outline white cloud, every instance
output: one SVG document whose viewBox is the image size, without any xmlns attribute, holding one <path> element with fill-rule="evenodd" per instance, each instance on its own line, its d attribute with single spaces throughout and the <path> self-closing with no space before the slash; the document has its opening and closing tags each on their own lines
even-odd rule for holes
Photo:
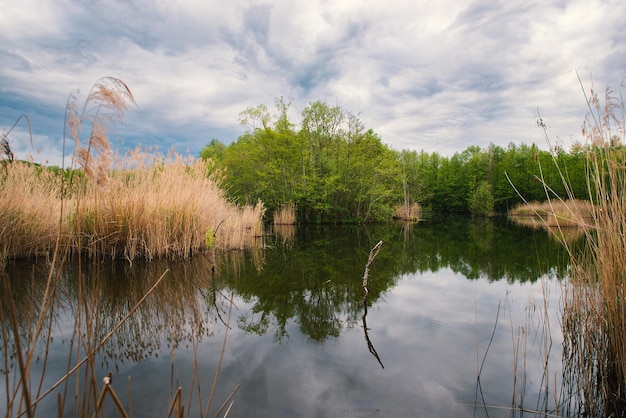
<svg viewBox="0 0 626 418">
<path fill-rule="evenodd" d="M 119 134 L 128 137 L 127 143 L 171 142 L 197 152 L 213 136 L 229 142 L 244 131 L 236 122 L 239 111 L 263 103 L 271 106 L 275 97 L 284 96 L 298 109 L 315 100 L 323 100 L 357 114 L 392 147 L 422 149 L 450 154 L 471 145 L 506 144 L 511 141 L 543 144 L 543 133 L 534 125 L 538 108 L 549 125 L 551 134 L 565 142 L 577 138 L 586 109 L 576 75 L 577 70 L 589 88 L 592 74 L 596 87 L 618 86 L 623 76 L 626 33 L 621 21 L 626 5 L 615 0 L 528 2 L 380 2 L 278 1 L 256 2 L 155 2 L 135 1 L 71 2 L 50 0 L 42 3 L 29 0 L 6 6 L 0 19 L 0 59 L 0 107 L 9 111 L 0 115 L 0 125 L 7 127 L 24 111 L 40 112 L 48 124 L 33 127 L 37 136 L 58 138 L 62 129 L 62 112 L 68 95 L 74 88 L 86 92 L 99 77 L 110 75 L 124 79 L 134 92 L 139 109 L 130 111 Z"/>
</svg>

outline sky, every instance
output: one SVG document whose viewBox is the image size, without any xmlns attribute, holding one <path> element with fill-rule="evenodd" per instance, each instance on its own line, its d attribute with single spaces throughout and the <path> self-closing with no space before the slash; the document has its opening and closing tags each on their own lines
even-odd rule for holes
<svg viewBox="0 0 626 418">
<path fill-rule="evenodd" d="M 80 104 L 96 81 L 105 75 L 122 79 L 130 88 L 136 101 L 109 136 L 113 147 L 121 151 L 140 145 L 195 155 L 213 138 L 229 144 L 246 131 L 239 123 L 239 113 L 251 106 L 264 104 L 271 108 L 280 96 L 291 102 L 290 120 L 299 122 L 299 113 L 309 104 L 319 100 L 356 115 L 390 147 L 451 155 L 473 145 L 524 143 L 548 148 L 544 132 L 537 125 L 538 114 L 546 124 L 550 141 L 566 147 L 582 139 L 580 126 L 587 112 L 584 91 L 613 87 L 618 94 L 626 72 L 626 3 L 622 0 L 448 0 L 444 1 L 296 0 L 257 1 L 237 0 L 0 0 L 0 128 L 5 134 L 23 113 L 29 117 L 34 140 L 31 148 L 26 124 L 22 119 L 8 137 L 17 159 L 30 154 L 39 162 L 60 165 L 65 108 L 68 97 L 74 92 Z"/>
</svg>

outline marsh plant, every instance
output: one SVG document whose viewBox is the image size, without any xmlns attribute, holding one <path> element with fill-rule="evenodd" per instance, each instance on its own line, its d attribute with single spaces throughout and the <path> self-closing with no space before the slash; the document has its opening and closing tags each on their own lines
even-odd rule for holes
<svg viewBox="0 0 626 418">
<path fill-rule="evenodd" d="M 121 80 L 106 78 L 97 82 L 79 112 L 75 95 L 71 94 L 66 110 L 66 130 L 75 146 L 70 168 L 54 169 L 16 160 L 7 158 L 0 193 L 0 263 L 13 258 L 50 255 L 58 245 L 69 248 L 73 254 L 86 255 L 93 258 L 124 258 L 132 262 L 135 258 L 187 258 L 196 253 L 208 250 L 207 244 L 217 243 L 224 248 L 245 248 L 262 235 L 262 219 L 264 212 L 262 203 L 240 207 L 227 201 L 216 176 L 210 173 L 206 163 L 183 157 L 172 151 L 163 156 L 155 151 L 137 149 L 121 156 L 112 153 L 107 133 L 135 100 L 127 87 Z"/>
<path fill-rule="evenodd" d="M 583 132 L 590 144 L 588 159 L 589 184 L 591 205 L 591 228 L 585 228 L 588 245 L 584 254 L 575 258 L 571 281 L 565 289 L 563 328 L 565 337 L 564 358 L 565 370 L 572 393 L 581 400 L 578 412 L 586 416 L 626 416 L 626 312 L 624 283 L 626 272 L 626 150 L 624 146 L 624 122 L 626 115 L 623 98 L 615 96 L 613 91 L 607 88 L 603 100 L 593 89 L 588 97 L 589 113 L 583 124 Z"/>
<path fill-rule="evenodd" d="M 111 384 L 111 376 L 99 376 L 96 355 L 106 350 L 112 342 L 125 347 L 132 343 L 127 341 L 135 323 L 127 321 L 134 316 L 140 316 L 147 325 L 152 315 L 144 315 L 156 302 L 160 308 L 169 304 L 159 300 L 156 288 L 173 286 L 164 284 L 171 274 L 167 267 L 123 293 L 119 317 L 107 317 L 103 308 L 108 300 L 102 293 L 106 286 L 86 268 L 85 260 L 122 260 L 130 270 L 134 262 L 157 260 L 187 260 L 193 255 L 223 249 L 242 249 L 255 246 L 262 235 L 264 208 L 262 204 L 238 206 L 226 201 L 216 177 L 209 172 L 206 163 L 171 152 L 164 156 L 157 152 L 138 149 L 118 157 L 113 151 L 107 135 L 135 100 L 127 85 L 119 79 L 107 77 L 97 81 L 80 107 L 75 93 L 70 94 L 66 108 L 64 147 L 72 140 L 74 149 L 69 167 L 46 167 L 19 159 L 11 150 L 10 131 L 3 133 L 0 143 L 2 170 L 0 178 L 0 330 L 2 337 L 0 373 L 4 384 L 5 417 L 35 416 L 41 403 L 55 397 L 59 418 L 71 409 L 75 417 L 101 414 L 105 398 L 114 402 L 118 413 L 127 417 L 129 406 L 122 405 Z M 67 370 L 62 376 L 47 376 L 48 349 L 58 316 L 68 300 L 72 301 L 73 330 Z M 33 269 L 29 277 L 10 277 L 6 264 L 12 260 L 36 257 L 46 265 L 43 269 Z M 180 388 L 172 387 L 169 416 L 189 414 L 182 402 Z M 206 408 L 200 403 L 201 416 L 208 416 L 217 378 L 216 374 Z M 77 271 L 69 287 L 64 272 L 71 260 Z M 206 263 L 207 275 L 215 273 L 214 258 Z M 146 302 L 153 294 L 157 301 Z M 196 305 L 180 302 L 187 307 Z"/>
<path fill-rule="evenodd" d="M 279 209 L 274 212 L 273 217 L 273 225 L 295 225 L 297 222 L 297 213 L 295 204 L 293 202 L 289 202 L 282 205 Z"/>
<path fill-rule="evenodd" d="M 568 199 L 559 199 L 547 183 L 543 183 L 549 200 L 542 205 L 532 204 L 516 211 L 518 216 L 531 213 L 564 244 L 571 258 L 570 279 L 563 285 L 563 388 L 560 403 L 562 412 L 567 416 L 606 417 L 626 417 L 626 312 L 624 283 L 626 271 L 626 150 L 624 146 L 626 110 L 622 96 L 607 88 L 602 96 L 594 89 L 586 96 L 589 112 L 583 123 L 582 132 L 587 141 L 585 145 L 588 195 L 585 202 L 578 201 L 570 186 L 566 167 L 559 167 L 561 179 L 568 192 Z M 567 239 L 567 229 L 575 226 L 584 234 L 586 243 L 582 250 Z"/>
</svg>

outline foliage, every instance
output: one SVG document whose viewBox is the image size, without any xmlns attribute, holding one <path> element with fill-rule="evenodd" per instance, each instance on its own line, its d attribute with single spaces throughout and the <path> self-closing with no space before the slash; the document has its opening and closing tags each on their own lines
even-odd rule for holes
<svg viewBox="0 0 626 418">
<path fill-rule="evenodd" d="M 501 218 L 477 219 L 454 215 L 426 215 L 429 221 L 411 224 L 345 225 L 302 225 L 297 231 L 298 237 L 286 246 L 277 241 L 273 244 L 281 250 L 264 252 L 263 269 L 248 260 L 243 260 L 238 264 L 231 262 L 232 253 L 224 253 L 218 284 L 235 290 L 238 295 L 252 303 L 251 311 L 239 319 L 238 326 L 248 332 L 273 335 L 279 341 L 288 338 L 288 324 L 298 324 L 302 333 L 315 341 L 321 341 L 338 335 L 344 327 L 350 327 L 361 321 L 363 292 L 361 279 L 368 254 L 378 238 L 386 242 L 372 266 L 372 278 L 368 286 L 368 300 L 373 303 L 384 295 L 404 275 L 419 272 L 436 272 L 442 269 L 448 269 L 471 280 L 482 278 L 492 281 L 524 282 L 537 280 L 545 275 L 562 278 L 567 273 L 563 247 L 546 232 L 517 226 Z"/>
<path fill-rule="evenodd" d="M 494 200 L 490 184 L 486 181 L 482 181 L 474 191 L 470 195 L 468 204 L 471 215 L 484 216 L 489 216 L 493 212 L 494 204 Z"/>
<path fill-rule="evenodd" d="M 218 140 L 214 138 L 200 151 L 200 158 L 204 160 L 210 159 L 215 161 L 220 160 L 223 156 L 226 146 Z"/>
<path fill-rule="evenodd" d="M 485 148 L 472 146 L 449 157 L 435 152 L 390 149 L 374 131 L 366 128 L 358 117 L 336 106 L 331 106 L 319 101 L 310 104 L 301 112 L 299 125 L 288 118 L 290 104 L 281 99 L 276 100 L 274 113 L 265 105 L 250 107 L 240 114 L 240 122 L 247 127 L 247 131 L 228 147 L 214 138 L 201 152 L 201 157 L 210 163 L 213 171 L 220 171 L 229 197 L 242 203 L 261 200 L 271 216 L 287 203 L 293 203 L 297 209 L 298 221 L 309 223 L 332 222 L 374 222 L 392 219 L 398 207 L 420 207 L 424 212 L 488 214 L 494 212 L 504 213 L 524 201 L 545 201 L 547 191 L 554 197 L 565 198 L 570 194 L 583 200 L 593 196 L 593 184 L 587 184 L 588 155 L 597 149 L 599 142 L 595 138 L 586 145 L 576 144 L 568 151 L 558 146 L 545 150 L 534 145 L 510 143 L 506 148 L 492 144 Z M 609 140 L 609 146 L 619 149 L 622 143 L 615 138 Z M 591 137 L 598 135 L 588 127 Z M 563 178 L 567 179 L 567 188 L 563 183 Z"/>
<path fill-rule="evenodd" d="M 246 109 L 240 116 L 240 121 L 249 128 L 237 141 L 229 145 L 218 160 L 217 165 L 224 173 L 224 186 L 231 197 L 242 202 L 261 200 L 271 213 L 279 210 L 287 203 L 293 203 L 297 209 L 298 218 L 306 222 L 366 222 L 383 220 L 391 218 L 393 205 L 397 200 L 398 193 L 399 167 L 395 152 L 388 148 L 372 130 L 366 130 L 358 118 L 337 107 L 331 107 L 321 102 L 312 103 L 302 111 L 302 121 L 300 130 L 287 118 L 289 104 L 280 99 L 276 101 L 276 115 L 271 115 L 267 107 L 263 105 Z M 211 150 L 218 149 L 219 145 L 214 142 L 204 150 L 204 155 L 209 155 Z"/>
</svg>

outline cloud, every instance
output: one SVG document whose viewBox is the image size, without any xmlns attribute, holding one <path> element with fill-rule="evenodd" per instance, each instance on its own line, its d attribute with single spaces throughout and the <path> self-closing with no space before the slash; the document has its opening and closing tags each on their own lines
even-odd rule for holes
<svg viewBox="0 0 626 418">
<path fill-rule="evenodd" d="M 173 144 L 194 154 L 213 137 L 229 143 L 244 132 L 237 122 L 238 113 L 249 106 L 272 105 L 274 98 L 284 96 L 297 108 L 319 99 L 357 114 L 391 146 L 451 154 L 470 145 L 486 146 L 491 142 L 504 146 L 511 141 L 543 144 L 543 133 L 535 125 L 538 109 L 550 127 L 550 134 L 567 143 L 580 138 L 579 126 L 587 110 L 576 74 L 577 70 L 587 87 L 619 86 L 623 77 L 626 30 L 621 21 L 626 5 L 616 0 L 527 2 L 456 1 L 441 3 L 405 1 L 384 2 L 362 1 L 330 2 L 325 0 L 297 3 L 284 0 L 253 2 L 241 0 L 226 3 L 193 1 L 149 2 L 145 0 L 117 1 L 26 0 L 6 6 L 0 19 L 0 108 L 0 126 L 9 127 L 20 113 L 29 112 L 36 137 L 56 143 L 62 134 L 63 111 L 68 95 L 77 88 L 84 93 L 103 75 L 122 78 L 135 94 L 139 108 L 130 110 L 118 132 L 125 145 Z"/>
</svg>

